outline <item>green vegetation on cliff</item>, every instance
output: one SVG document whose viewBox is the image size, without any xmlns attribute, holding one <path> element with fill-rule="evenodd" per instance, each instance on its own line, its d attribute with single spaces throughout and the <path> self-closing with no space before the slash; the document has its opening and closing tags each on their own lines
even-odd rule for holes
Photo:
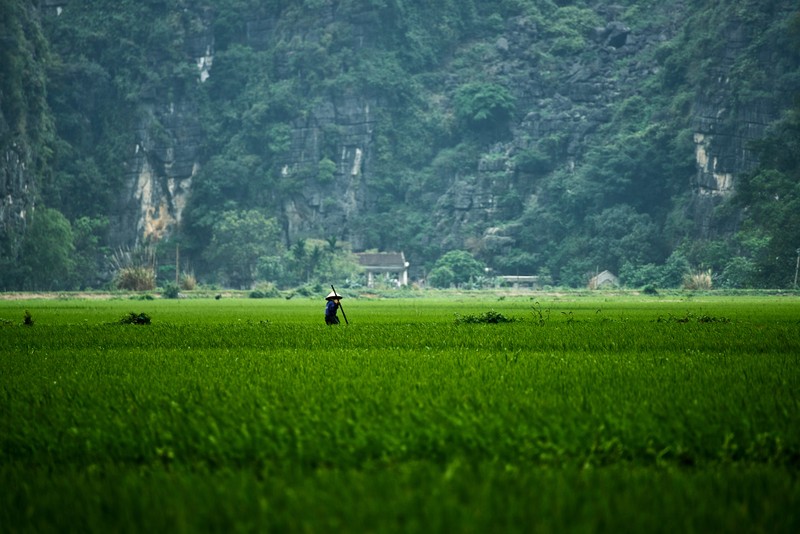
<svg viewBox="0 0 800 534">
<path fill-rule="evenodd" d="M 704 2 L 621 1 L 610 7 L 586 2 L 533 1 L 310 0 L 288 1 L 217 0 L 198 6 L 184 0 L 47 2 L 38 11 L 22 0 L 2 0 L 4 13 L 2 71 L 3 152 L 23 146 L 29 196 L 65 217 L 74 237 L 70 261 L 32 278 L 26 272 L 47 267 L 37 233 L 15 223 L 4 203 L 1 288 L 45 289 L 42 280 L 58 280 L 59 287 L 97 287 L 112 278 L 104 259 L 112 248 L 147 241 L 160 244 L 160 264 L 167 264 L 177 245 L 201 281 L 247 285 L 270 272 L 281 285 L 296 283 L 287 251 L 306 240 L 334 240 L 356 249 L 403 250 L 412 263 L 412 277 L 430 271 L 447 251 L 465 250 L 497 274 L 545 274 L 561 285 L 584 286 L 588 273 L 609 268 L 630 285 L 675 283 L 674 268 L 712 270 L 716 286 L 791 286 L 794 267 L 790 202 L 773 217 L 750 189 L 791 188 L 797 169 L 770 156 L 770 147 L 791 146 L 795 132 L 785 115 L 800 87 L 800 48 L 796 39 L 797 9 L 789 0 Z M 244 220 L 255 215 L 277 225 L 277 235 L 244 277 L 213 241 L 225 219 Z M 23 190 L 4 180 L 4 194 L 17 201 Z M 6 159 L 3 176 L 15 175 Z M 19 236 L 30 242 L 25 253 Z"/>
</svg>

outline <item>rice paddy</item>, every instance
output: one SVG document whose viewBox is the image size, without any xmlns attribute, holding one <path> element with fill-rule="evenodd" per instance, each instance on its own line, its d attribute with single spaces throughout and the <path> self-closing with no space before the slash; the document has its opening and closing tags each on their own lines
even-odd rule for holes
<svg viewBox="0 0 800 534">
<path fill-rule="evenodd" d="M 0 527 L 5 532 L 195 532 L 200 531 L 423 532 L 798 531 L 800 522 L 800 300 L 795 296 L 716 297 L 683 295 L 672 299 L 598 294 L 589 296 L 463 294 L 438 298 L 344 299 L 349 325 L 325 326 L 322 299 L 48 300 L 0 301 Z M 489 311 L 510 320 L 496 324 L 462 319 L 487 317 Z M 150 324 L 122 324 L 129 314 L 146 314 Z"/>
</svg>

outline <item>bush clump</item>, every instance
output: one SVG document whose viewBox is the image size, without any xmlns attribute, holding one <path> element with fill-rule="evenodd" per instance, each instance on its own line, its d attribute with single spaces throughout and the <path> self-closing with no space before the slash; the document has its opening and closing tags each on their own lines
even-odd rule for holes
<svg viewBox="0 0 800 534">
<path fill-rule="evenodd" d="M 642 293 L 646 295 L 650 295 L 653 296 L 658 295 L 658 293 L 657 289 L 654 285 L 650 284 L 646 285 L 642 288 Z"/>
<path fill-rule="evenodd" d="M 280 292 L 274 285 L 270 284 L 264 284 L 251 291 L 249 295 L 250 298 L 278 298 L 281 296 Z"/>
<path fill-rule="evenodd" d="M 188 273 L 184 272 L 180 279 L 180 287 L 182 290 L 189 291 L 196 289 L 197 285 L 197 280 L 193 272 Z"/>
<path fill-rule="evenodd" d="M 138 246 L 132 249 L 118 249 L 111 258 L 111 265 L 115 273 L 113 285 L 118 289 L 133 291 L 148 291 L 156 288 L 155 256 L 155 249 L 151 246 Z"/>
<path fill-rule="evenodd" d="M 150 316 L 145 313 L 141 313 L 137 314 L 133 312 L 131 312 L 124 316 L 119 320 L 120 324 L 126 324 L 147 325 L 151 324 L 151 320 Z"/>
<path fill-rule="evenodd" d="M 456 313 L 455 324 L 493 324 L 513 322 L 517 320 L 517 318 L 507 317 L 498 312 L 493 311 L 489 311 L 479 315 L 471 314 L 462 316 Z"/>
<path fill-rule="evenodd" d="M 175 283 L 169 283 L 164 286 L 162 293 L 162 297 L 169 299 L 176 299 L 180 297 L 179 288 Z"/>
<path fill-rule="evenodd" d="M 655 322 L 681 323 L 688 323 L 692 322 L 703 323 L 731 323 L 730 319 L 725 317 L 716 317 L 705 314 L 697 315 L 691 312 L 687 312 L 684 316 L 675 316 L 671 314 L 666 318 L 659 316 Z"/>
<path fill-rule="evenodd" d="M 707 270 L 688 274 L 683 277 L 683 288 L 689 290 L 711 290 L 713 285 L 711 270 Z"/>
<path fill-rule="evenodd" d="M 146 267 L 126 267 L 119 270 L 116 275 L 114 282 L 114 286 L 118 289 L 122 290 L 137 291 L 144 291 L 156 289 L 156 278 L 154 270 Z"/>
</svg>

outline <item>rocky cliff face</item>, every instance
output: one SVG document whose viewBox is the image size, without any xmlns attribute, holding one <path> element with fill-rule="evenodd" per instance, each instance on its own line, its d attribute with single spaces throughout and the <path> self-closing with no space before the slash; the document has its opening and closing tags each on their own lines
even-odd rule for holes
<svg viewBox="0 0 800 534">
<path fill-rule="evenodd" d="M 336 152 L 336 169 L 333 183 L 323 185 L 310 181 L 305 181 L 301 191 L 285 200 L 282 214 L 285 219 L 287 240 L 292 242 L 299 237 L 311 235 L 324 236 L 334 235 L 349 240 L 359 249 L 362 245 L 359 235 L 340 234 L 340 229 L 349 227 L 347 222 L 359 213 L 368 210 L 368 188 L 367 177 L 372 171 L 372 163 L 375 120 L 371 113 L 376 104 L 371 99 L 353 95 L 347 99 L 326 101 L 315 107 L 307 118 L 297 120 L 293 123 L 291 154 L 284 162 L 282 173 L 287 177 L 306 167 L 315 167 L 323 156 L 319 145 L 326 132 L 335 129 L 340 136 Z"/>
<path fill-rule="evenodd" d="M 0 267 L 6 260 L 14 264 L 26 229 L 32 219 L 35 208 L 38 181 L 46 170 L 43 165 L 48 146 L 51 125 L 45 100 L 44 65 L 47 49 L 39 27 L 37 10 L 27 5 L 9 5 L 0 24 Z"/>
<path fill-rule="evenodd" d="M 470 237 L 466 232 L 480 226 L 485 229 L 479 248 L 494 249 L 500 243 L 508 245 L 514 242 L 503 230 L 481 222 L 495 219 L 512 189 L 527 205 L 538 202 L 541 179 L 555 171 L 570 174 L 581 164 L 588 147 L 603 143 L 601 129 L 611 121 L 614 108 L 630 96 L 641 95 L 643 82 L 657 74 L 659 66 L 654 56 L 654 50 L 674 37 L 678 26 L 631 29 L 619 20 L 619 9 L 599 7 L 597 12 L 603 24 L 594 28 L 581 51 L 567 55 L 543 69 L 537 50 L 555 46 L 546 28 L 540 28 L 527 17 L 509 19 L 486 59 L 488 71 L 502 74 L 510 79 L 517 103 L 517 112 L 510 125 L 511 138 L 498 143 L 481 158 L 472 174 L 453 177 L 449 189 L 439 200 L 436 213 L 439 231 L 447 235 L 448 247 L 463 247 Z M 552 147 L 548 163 L 541 168 L 522 173 L 518 167 L 518 156 L 527 150 L 535 150 L 547 141 Z M 519 215 L 519 209 L 510 211 L 500 218 L 511 221 Z M 678 10 L 672 14 L 678 20 L 684 15 Z M 506 230 L 513 231 L 513 222 Z"/>
<path fill-rule="evenodd" d="M 299 190 L 286 195 L 275 214 L 283 223 L 287 243 L 306 237 L 334 236 L 348 240 L 358 249 L 362 246 L 360 234 L 347 232 L 349 220 L 368 210 L 368 178 L 373 171 L 374 136 L 376 124 L 375 111 L 380 105 L 376 97 L 346 90 L 319 95 L 305 95 L 316 103 L 305 113 L 291 122 L 291 151 L 279 161 L 281 180 L 302 182 Z M 335 2 L 329 2 L 316 9 L 306 10 L 302 21 L 295 25 L 279 21 L 268 13 L 248 17 L 246 43 L 257 50 L 275 48 L 277 43 L 285 43 L 277 60 L 279 74 L 287 75 L 294 57 L 311 47 L 318 46 L 324 34 L 334 32 L 333 26 L 341 16 Z M 320 161 L 330 156 L 336 168 L 331 182 L 321 183 L 303 174 L 314 174 Z M 347 38 L 363 47 L 364 40 L 370 38 L 370 24 L 358 24 L 359 14 L 352 15 L 356 20 L 355 31 Z M 336 148 L 324 150 L 322 145 L 332 145 Z"/>
<path fill-rule="evenodd" d="M 275 214 L 283 223 L 288 243 L 309 235 L 333 235 L 332 229 L 347 228 L 348 219 L 366 209 L 366 177 L 370 172 L 372 158 L 375 99 L 354 93 L 343 96 L 320 98 L 307 114 L 291 122 L 289 155 L 279 163 L 282 180 L 299 180 L 302 184 L 299 190 L 284 195 Z M 121 244 L 169 237 L 179 225 L 192 189 L 192 181 L 210 154 L 203 153 L 203 125 L 199 123 L 196 95 L 198 85 L 169 101 L 158 95 L 140 105 L 140 121 L 136 131 L 137 143 L 132 147 L 128 184 L 121 196 L 121 209 L 115 223 L 114 241 Z M 247 22 L 246 44 L 257 50 L 273 46 L 277 40 L 305 42 L 316 37 L 317 31 L 332 20 L 334 11 L 323 8 L 314 23 L 292 28 L 294 35 L 278 35 L 275 19 L 259 12 L 242 15 Z M 213 11 L 193 7 L 197 30 L 187 40 L 185 55 L 197 69 L 197 83 L 202 84 L 215 75 L 213 66 L 214 58 Z M 323 156 L 320 144 L 335 131 L 337 140 L 335 180 L 331 183 L 321 184 L 302 176 L 308 169 L 316 167 Z M 359 246 L 359 235 L 337 235 L 349 239 Z M 290 57 L 294 51 L 290 46 L 285 54 Z"/>
<path fill-rule="evenodd" d="M 112 221 L 112 242 L 119 245 L 148 241 L 157 241 L 173 234 L 179 225 L 191 191 L 192 181 L 201 166 L 205 156 L 202 152 L 203 135 L 196 95 L 197 87 L 207 80 L 213 67 L 214 51 L 214 38 L 211 26 L 213 12 L 202 6 L 187 7 L 184 26 L 183 55 L 187 67 L 194 70 L 190 83 L 168 88 L 164 91 L 155 91 L 139 104 L 134 147 L 130 147 L 130 162 L 128 166 L 126 185 L 119 197 L 120 207 Z"/>
<path fill-rule="evenodd" d="M 738 176 L 753 169 L 758 163 L 752 147 L 752 142 L 763 137 L 767 127 L 780 117 L 781 112 L 791 105 L 791 92 L 775 85 L 783 66 L 766 46 L 757 44 L 759 40 L 768 41 L 761 35 L 765 27 L 744 19 L 748 14 L 730 14 L 721 33 L 725 38 L 714 52 L 705 86 L 701 87 L 693 107 L 693 125 L 697 173 L 691 179 L 692 202 L 687 210 L 695 222 L 696 233 L 700 237 L 710 237 L 735 228 L 736 219 L 722 226 L 714 219 L 713 210 L 734 193 Z M 743 58 L 751 57 L 751 71 L 763 71 L 763 77 L 760 84 L 743 84 L 742 73 Z M 772 16 L 777 20 L 788 20 L 795 11 L 788 2 L 776 2 Z"/>
<path fill-rule="evenodd" d="M 3 254 L 13 258 L 17 253 L 31 213 L 34 208 L 34 192 L 35 182 L 28 168 L 30 164 L 30 156 L 26 148 L 12 142 L 3 148 L 0 157 L 0 199 L 0 235 L 3 242 Z M 0 114 L 0 136 L 8 132 L 8 125 Z"/>
<path fill-rule="evenodd" d="M 141 106 L 142 117 L 140 126 L 137 130 L 137 141 L 131 155 L 130 172 L 126 187 L 121 195 L 121 208 L 115 226 L 118 244 L 136 242 L 143 240 L 158 240 L 170 236 L 180 222 L 191 190 L 192 179 L 199 169 L 201 157 L 199 144 L 201 131 L 197 121 L 197 114 L 191 103 L 179 101 L 163 105 L 150 104 Z M 157 126 L 163 129 L 159 137 L 154 136 Z"/>
<path fill-rule="evenodd" d="M 678 2 L 669 4 L 669 24 L 631 29 L 619 20 L 619 8 L 596 8 L 606 24 L 595 28 L 584 49 L 543 72 L 533 51 L 554 46 L 546 38 L 547 33 L 524 17 L 509 20 L 486 59 L 488 72 L 503 72 L 510 80 L 519 106 L 511 125 L 512 139 L 498 143 L 482 158 L 472 174 L 452 177 L 451 185 L 437 203 L 438 228 L 449 247 L 463 247 L 476 227 L 484 226 L 483 248 L 514 242 L 501 229 L 480 223 L 494 218 L 510 188 L 535 203 L 539 192 L 536 173 L 520 176 L 514 157 L 545 139 L 560 139 L 561 149 L 551 166 L 571 172 L 585 162 L 587 147 L 603 145 L 602 130 L 622 101 L 638 95 L 648 100 L 647 83 L 663 74 L 658 50 L 673 42 L 676 49 L 687 45 L 686 25 L 694 15 L 690 7 Z M 707 56 L 694 59 L 704 67 L 688 65 L 683 68 L 703 71 L 691 80 L 699 85 L 682 87 L 692 94 L 689 124 L 693 131 L 695 174 L 683 177 L 691 202 L 684 208 L 685 216 L 694 222 L 695 237 L 706 238 L 735 229 L 736 220 L 715 221 L 714 209 L 734 194 L 737 177 L 751 169 L 758 163 L 751 146 L 791 103 L 792 88 L 770 85 L 786 65 L 774 59 L 777 44 L 762 35 L 773 20 L 788 20 L 797 9 L 788 2 L 774 2 L 761 13 L 718 13 L 725 24 L 718 32 L 722 39 L 709 48 Z M 761 84 L 744 89 L 742 68 L 754 60 L 753 70 L 763 71 Z M 512 211 L 503 218 L 512 221 L 515 215 Z M 513 231 L 513 222 L 506 230 Z"/>
<path fill-rule="evenodd" d="M 443 178 L 450 182 L 432 212 L 443 248 L 461 247 L 481 222 L 495 219 L 511 187 L 524 198 L 537 192 L 529 177 L 520 181 L 514 166 L 515 156 L 546 138 L 560 138 L 564 148 L 552 165 L 564 169 L 579 165 L 586 146 L 594 142 L 600 128 L 609 121 L 613 108 L 630 95 L 642 94 L 642 83 L 660 69 L 653 50 L 673 39 L 687 13 L 672 5 L 673 26 L 630 29 L 621 21 L 618 8 L 597 8 L 604 23 L 591 32 L 584 51 L 567 57 L 543 71 L 536 50 L 554 44 L 546 39 L 547 32 L 525 17 L 510 18 L 485 55 L 487 73 L 500 75 L 509 80 L 517 102 L 517 112 L 511 123 L 511 139 L 496 144 L 472 172 Z M 288 242 L 307 235 L 327 235 L 334 229 L 349 228 L 348 221 L 370 210 L 370 175 L 374 172 L 375 114 L 382 104 L 375 99 L 355 92 L 335 97 L 320 95 L 310 113 L 292 122 L 290 154 L 282 164 L 282 176 L 287 179 L 316 166 L 324 155 L 319 146 L 332 131 L 338 132 L 335 180 L 327 185 L 301 178 L 302 188 L 286 196 L 276 214 L 284 223 Z M 119 241 L 167 237 L 180 221 L 195 174 L 204 160 L 200 150 L 201 129 L 189 94 L 184 100 L 155 99 L 143 104 L 137 144 L 132 148 L 129 187 L 125 190 L 119 225 Z M 717 72 L 715 85 L 702 93 L 693 107 L 696 174 L 685 178 L 693 196 L 692 211 L 701 234 L 708 234 L 712 208 L 733 191 L 736 175 L 754 165 L 747 143 L 761 136 L 766 125 L 775 119 L 778 109 L 772 101 L 735 109 L 730 69 L 752 38 L 744 24 L 730 27 L 722 56 L 714 68 Z M 247 19 L 247 43 L 256 48 L 273 47 L 276 41 L 309 44 L 338 16 L 335 4 L 329 4 L 294 28 L 257 12 Z M 193 35 L 186 53 L 198 70 L 199 84 L 213 75 L 214 38 L 211 28 L 213 13 L 197 11 L 202 30 Z M 354 40 L 370 39 L 370 23 L 358 25 Z M 338 236 L 351 240 L 357 249 L 363 244 L 359 233 Z M 487 226 L 486 238 L 497 240 L 498 231 Z M 288 46 L 287 57 L 296 52 Z"/>
<path fill-rule="evenodd" d="M 474 157 L 476 163 L 469 171 L 441 172 L 430 205 L 422 209 L 434 220 L 435 241 L 444 249 L 464 247 L 471 239 L 473 248 L 491 249 L 515 244 L 510 232 L 525 206 L 554 201 L 542 193 L 541 181 L 555 174 L 564 177 L 584 165 L 588 147 L 602 146 L 607 127 L 620 103 L 635 96 L 648 100 L 647 82 L 657 78 L 662 67 L 657 50 L 672 41 L 681 46 L 680 31 L 693 12 L 680 1 L 654 7 L 664 12 L 649 25 L 628 26 L 621 7 L 599 5 L 594 8 L 596 28 L 582 28 L 582 45 L 563 44 L 542 21 L 523 15 L 505 18 L 490 37 L 483 35 L 478 47 L 472 39 L 440 61 L 443 70 L 466 49 L 479 50 L 486 78 L 505 80 L 516 101 L 507 132 Z M 377 155 L 378 138 L 389 125 L 378 117 L 401 113 L 374 92 L 340 89 L 301 95 L 311 105 L 290 120 L 289 151 L 277 162 L 279 179 L 300 184 L 280 194 L 272 209 L 285 228 L 286 240 L 333 235 L 350 241 L 357 250 L 371 243 L 351 221 L 375 211 L 375 198 L 381 195 L 375 177 L 385 172 Z M 128 244 L 146 239 L 162 239 L 172 234 L 181 222 L 199 171 L 212 154 L 205 153 L 204 128 L 198 110 L 199 88 L 215 76 L 215 19 L 221 15 L 206 7 L 179 2 L 185 15 L 182 46 L 183 64 L 194 72 L 194 83 L 175 88 L 163 87 L 145 94 L 137 105 L 136 141 L 129 149 L 126 186 L 119 193 L 119 208 L 110 210 L 114 215 L 113 244 Z M 693 200 L 690 209 L 701 235 L 710 234 L 712 209 L 735 189 L 736 176 L 755 164 L 747 143 L 761 136 L 765 127 L 777 117 L 783 104 L 771 98 L 742 100 L 735 82 L 737 60 L 752 42 L 757 28 L 731 17 L 724 44 L 713 51 L 711 82 L 696 92 L 691 103 L 693 144 L 686 149 L 696 162 L 696 173 L 684 177 Z M 304 68 L 297 58 L 321 44 L 341 17 L 348 16 L 348 44 L 354 51 L 376 42 L 378 30 L 370 10 L 343 13 L 340 2 L 320 2 L 320 7 L 285 20 L 276 12 L 253 8 L 253 12 L 235 14 L 245 21 L 246 35 L 237 38 L 255 50 L 278 50 L 273 59 L 277 73 Z M 2 213 L 23 213 L 26 200 L 20 153 L 6 153 L 5 186 L 14 190 L 3 199 Z M 456 70 L 441 78 L 444 84 L 429 95 L 442 116 L 452 115 L 452 102 L 447 99 L 464 80 Z M 552 148 L 544 165 L 520 171 L 520 154 L 541 149 L 545 142 Z M 324 158 L 335 165 L 331 180 L 316 180 L 315 170 Z M 50 9 L 70 9 L 66 1 L 50 0 Z M 543 61 L 541 51 L 551 52 L 556 61 Z M 789 2 L 775 2 L 787 13 L 792 9 Z M 508 222 L 506 229 L 496 226 L 497 219 Z"/>
</svg>

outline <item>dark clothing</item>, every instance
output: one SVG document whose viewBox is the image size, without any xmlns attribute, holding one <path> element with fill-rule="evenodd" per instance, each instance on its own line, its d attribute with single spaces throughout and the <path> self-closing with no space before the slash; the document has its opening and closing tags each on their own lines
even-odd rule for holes
<svg viewBox="0 0 800 534">
<path fill-rule="evenodd" d="M 325 312 L 325 320 L 326 324 L 330 325 L 339 324 L 339 320 L 337 316 L 337 311 L 340 304 L 334 300 L 329 300 L 326 305 Z"/>
</svg>

